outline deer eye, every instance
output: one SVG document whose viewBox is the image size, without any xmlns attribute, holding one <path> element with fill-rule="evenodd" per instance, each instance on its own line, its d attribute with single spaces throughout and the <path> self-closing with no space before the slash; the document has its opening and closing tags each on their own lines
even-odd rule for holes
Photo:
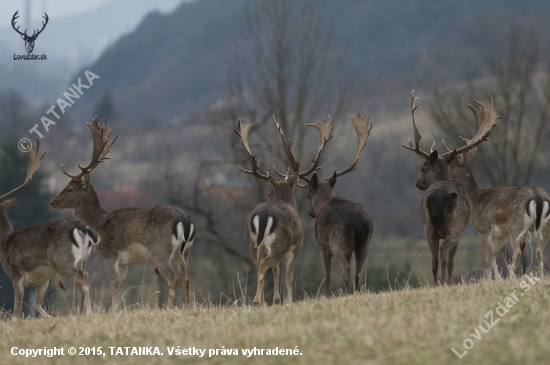
<svg viewBox="0 0 550 365">
<path fill-rule="evenodd" d="M 69 193 L 71 193 L 75 190 L 73 188 L 69 188 L 67 191 Z"/>
</svg>

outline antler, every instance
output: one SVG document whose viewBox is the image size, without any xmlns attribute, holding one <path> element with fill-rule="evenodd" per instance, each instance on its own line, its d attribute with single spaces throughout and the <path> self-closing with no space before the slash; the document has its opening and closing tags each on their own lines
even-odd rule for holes
<svg viewBox="0 0 550 365">
<path fill-rule="evenodd" d="M 245 173 L 253 175 L 259 178 L 267 180 L 269 177 L 269 173 L 266 175 L 264 175 L 259 172 L 260 166 L 258 166 L 255 156 L 251 152 L 248 142 L 249 131 L 254 124 L 255 123 L 249 124 L 242 124 L 240 117 L 238 120 L 238 130 L 234 130 L 235 132 L 240 138 L 243 146 L 247 152 L 252 166 L 252 171 L 245 170 L 240 166 L 238 166 L 241 171 Z"/>
<path fill-rule="evenodd" d="M 20 28 L 19 25 L 16 29 L 16 19 L 18 19 L 19 18 L 18 11 L 16 11 L 12 18 L 12 19 L 11 23 L 14 30 L 18 33 L 23 36 L 27 36 L 25 30 L 25 33 L 20 32 L 19 29 Z"/>
<path fill-rule="evenodd" d="M 332 120 L 329 114 L 327 122 L 324 118 L 322 123 L 314 123 L 306 124 L 306 126 L 316 127 L 320 134 L 320 142 L 316 157 L 312 160 L 313 164 L 309 169 L 299 174 L 299 177 L 310 184 L 311 180 L 306 176 L 318 169 L 321 153 L 326 143 L 333 137 L 331 132 L 334 127 L 332 125 Z M 296 161 L 290 149 L 291 138 L 287 143 L 281 128 L 273 116 L 273 120 L 276 125 L 288 159 L 294 172 L 299 172 L 299 168 L 300 164 Z M 283 177 L 287 176 L 277 171 L 276 167 L 273 166 L 275 171 L 279 176 Z M 298 185 L 301 187 L 305 187 L 308 185 Z"/>
<path fill-rule="evenodd" d="M 420 150 L 419 143 L 421 136 L 418 130 L 415 118 L 415 112 L 417 108 L 417 100 L 418 98 L 414 96 L 414 89 L 411 93 L 411 109 L 413 125 L 413 129 L 415 142 L 414 148 L 411 141 L 409 138 L 409 143 L 410 147 L 403 145 L 403 147 L 414 152 L 418 155 L 426 159 L 428 158 L 433 149 L 435 145 L 435 140 L 429 153 Z"/>
<path fill-rule="evenodd" d="M 34 31 L 32 36 L 29 38 L 34 38 L 38 37 L 38 36 L 45 28 L 49 20 L 49 18 L 47 14 L 45 13 L 46 14 L 42 17 L 45 19 L 45 22 L 41 22 L 43 23 L 43 25 L 42 29 L 37 32 L 37 30 Z"/>
<path fill-rule="evenodd" d="M 41 160 L 46 154 L 38 155 L 39 145 L 40 147 L 40 142 L 37 137 L 37 143 L 36 147 L 31 146 L 27 153 L 29 162 L 28 167 L 26 178 L 24 183 L 19 187 L 1 196 L 0 197 L 0 201 L 5 199 L 10 196 L 22 190 L 27 186 L 35 172 L 40 168 Z M 27 145 L 30 143 L 25 140 L 23 143 Z"/>
<path fill-rule="evenodd" d="M 494 107 L 494 101 L 491 95 L 489 95 L 490 99 L 490 104 L 484 104 L 474 99 L 474 101 L 480 108 L 476 108 L 470 104 L 467 104 L 474 114 L 476 121 L 476 133 L 473 138 L 469 140 L 463 137 L 460 137 L 463 141 L 465 145 L 456 150 L 456 154 L 459 154 L 476 147 L 481 143 L 488 140 L 491 131 L 497 124 L 497 120 L 502 117 L 496 115 L 496 110 Z M 449 152 L 440 155 L 442 158 L 452 153 L 444 143 L 442 140 L 443 147 Z"/>
<path fill-rule="evenodd" d="M 360 112 L 356 109 L 357 114 L 350 118 L 354 126 L 355 131 L 357 135 L 358 141 L 357 149 L 355 157 L 351 165 L 346 169 L 336 173 L 336 178 L 350 172 L 354 171 L 356 169 L 359 157 L 362 150 L 366 144 L 372 128 L 372 123 L 369 123 L 369 118 L 365 111 L 365 117 L 361 117 Z"/>
<path fill-rule="evenodd" d="M 94 145 L 91 162 L 85 167 L 81 167 L 79 163 L 78 166 L 81 170 L 80 175 L 72 175 L 63 169 L 65 168 L 61 165 L 62 171 L 69 177 L 74 180 L 79 180 L 82 175 L 87 172 L 92 170 L 105 160 L 110 159 L 106 156 L 112 144 L 117 140 L 118 136 L 117 136 L 111 141 L 109 141 L 111 130 L 107 130 L 107 121 L 105 121 L 105 125 L 98 121 L 96 116 L 91 123 L 85 123 L 91 128 Z"/>
</svg>

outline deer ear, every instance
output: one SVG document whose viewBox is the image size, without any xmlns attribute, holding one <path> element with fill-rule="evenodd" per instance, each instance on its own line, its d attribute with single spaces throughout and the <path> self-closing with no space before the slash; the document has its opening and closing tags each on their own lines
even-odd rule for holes
<svg viewBox="0 0 550 365">
<path fill-rule="evenodd" d="M 16 199 L 12 198 L 1 203 L 1 204 L 5 211 L 7 211 L 13 207 L 15 200 Z"/>
<path fill-rule="evenodd" d="M 445 158 L 447 164 L 450 164 L 457 155 L 456 154 L 456 148 L 450 155 Z"/>
<path fill-rule="evenodd" d="M 270 175 L 268 173 L 268 184 L 270 188 L 270 189 L 274 189 L 276 187 L 277 183 L 275 179 Z"/>
<path fill-rule="evenodd" d="M 473 148 L 467 152 L 465 157 L 466 157 L 466 161 L 470 161 L 473 157 L 477 149 L 477 147 Z"/>
<path fill-rule="evenodd" d="M 328 181 L 332 188 L 333 187 L 334 187 L 336 183 L 337 179 L 337 172 L 335 171 L 332 176 L 328 179 Z"/>
<path fill-rule="evenodd" d="M 82 187 L 85 189 L 90 181 L 90 175 L 89 170 L 82 175 L 82 176 L 79 181 Z"/>
<path fill-rule="evenodd" d="M 311 183 L 310 181 L 309 186 L 315 189 L 318 185 L 318 176 L 315 171 L 311 178 Z"/>
<path fill-rule="evenodd" d="M 428 160 L 429 164 L 433 165 L 437 162 L 438 158 L 438 154 L 437 150 L 434 150 L 430 155 L 428 158 Z"/>
</svg>

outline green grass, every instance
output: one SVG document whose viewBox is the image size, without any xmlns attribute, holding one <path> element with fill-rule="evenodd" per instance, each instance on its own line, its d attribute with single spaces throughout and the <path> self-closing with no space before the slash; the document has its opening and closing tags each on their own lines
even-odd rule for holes
<svg viewBox="0 0 550 365">
<path fill-rule="evenodd" d="M 122 363 L 142 364 L 173 363 L 244 364 L 250 363 L 281 364 L 491 364 L 546 363 L 550 355 L 550 328 L 545 324 L 550 323 L 550 278 L 544 278 L 520 297 L 520 280 L 488 281 L 450 287 L 404 289 L 331 298 L 308 299 L 289 305 L 259 308 L 247 307 L 219 307 L 211 305 L 197 305 L 190 309 L 161 310 L 135 307 L 116 314 L 100 314 L 87 317 L 67 316 L 51 319 L 11 319 L 0 323 L 0 351 L 2 363 L 19 364 L 91 364 Z M 64 347 L 99 346 L 108 353 L 106 357 L 92 356 L 64 356 L 56 358 L 27 358 L 10 355 L 12 346 L 23 348 Z M 515 290 L 519 300 L 498 323 L 486 334 L 480 331 L 481 340 L 474 340 L 470 335 L 478 325 L 483 324 L 484 315 Z M 166 346 L 195 347 L 203 349 L 238 349 L 239 356 L 215 356 L 208 359 L 208 350 L 204 358 L 168 355 Z M 109 346 L 159 346 L 163 356 L 111 356 Z M 242 349 L 257 348 L 271 349 L 275 347 L 293 349 L 297 346 L 302 356 L 258 356 L 250 358 L 240 355 Z M 462 344 L 465 338 L 472 338 L 474 346 L 460 361 L 451 350 L 452 346 L 460 352 L 464 351 Z"/>
</svg>

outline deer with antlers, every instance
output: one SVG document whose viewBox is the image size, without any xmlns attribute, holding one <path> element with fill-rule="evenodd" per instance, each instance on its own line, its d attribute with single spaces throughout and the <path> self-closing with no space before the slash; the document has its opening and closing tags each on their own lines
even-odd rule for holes
<svg viewBox="0 0 550 365">
<path fill-rule="evenodd" d="M 110 288 L 112 296 L 112 310 L 116 311 L 120 303 L 122 286 L 129 265 L 151 260 L 156 264 L 155 272 L 163 275 L 169 285 L 168 308 L 173 307 L 179 278 L 169 262 L 173 257 L 184 282 L 185 300 L 186 304 L 190 304 L 190 283 L 188 273 L 189 255 L 195 236 L 195 226 L 188 215 L 177 207 L 158 205 L 152 208 L 124 208 L 108 211 L 102 208 L 97 194 L 90 180 L 90 172 L 108 157 L 106 156 L 117 137 L 109 141 L 111 131 L 95 118 L 92 123 L 87 123 L 92 132 L 94 145 L 91 162 L 85 168 L 78 165 L 82 172 L 76 176 L 66 172 L 62 164 L 62 170 L 72 180 L 50 204 L 57 209 L 72 209 L 76 218 L 97 232 L 101 240 L 101 244 L 95 247 L 107 263 L 110 279 Z"/>
<path fill-rule="evenodd" d="M 537 239 L 538 246 L 536 252 L 537 261 L 541 276 L 544 270 L 543 259 L 543 251 L 550 233 L 550 198 L 543 188 L 530 186 L 520 187 L 496 186 L 487 188 L 483 188 L 478 184 L 470 167 L 469 162 L 475 154 L 477 145 L 476 140 L 482 139 L 486 140 L 491 129 L 496 125 L 497 117 L 492 96 L 488 105 L 479 102 L 474 100 L 479 107 L 468 106 L 474 114 L 476 122 L 476 136 L 470 140 L 460 137 L 466 145 L 456 150 L 456 156 L 449 165 L 449 171 L 451 179 L 462 184 L 471 201 L 472 208 L 470 221 L 481 237 L 483 242 L 487 277 L 491 277 L 493 270 L 496 278 L 501 278 L 496 262 L 496 256 L 509 237 L 514 252 L 512 260 L 511 275 L 515 276 L 521 256 L 527 242 L 529 232 L 534 232 Z M 452 153 L 443 140 L 442 146 L 450 153 Z"/>
<path fill-rule="evenodd" d="M 337 178 L 355 170 L 357 166 L 360 154 L 366 144 L 372 128 L 368 116 L 362 117 L 357 110 L 357 115 L 351 118 L 358 140 L 358 144 L 354 160 L 349 167 L 339 172 L 335 172 L 323 182 L 319 181 L 316 171 L 320 168 L 319 164 L 321 153 L 326 144 L 332 137 L 332 128 L 330 115 L 327 122 L 306 124 L 317 129 L 320 134 L 320 142 L 317 154 L 310 168 L 303 172 L 299 172 L 300 164 L 296 161 L 290 148 L 291 140 L 287 142 L 278 124 L 278 128 L 281 140 L 284 146 L 286 155 L 292 168 L 299 177 L 307 183 L 299 187 L 308 188 L 308 198 L 310 202 L 309 216 L 315 218 L 314 229 L 316 239 L 323 255 L 325 295 L 329 297 L 331 262 L 333 255 L 342 270 L 346 293 L 350 293 L 351 258 L 354 253 L 356 264 L 356 272 L 354 280 L 354 288 L 357 293 L 360 289 L 360 274 L 367 256 L 368 250 L 374 229 L 372 218 L 363 205 L 335 196 L 333 191 Z M 282 174 L 275 169 L 277 174 Z"/>
<path fill-rule="evenodd" d="M 37 38 L 42 32 L 45 28 L 48 23 L 49 19 L 48 15 L 46 14 L 42 17 L 46 20 L 42 24 L 42 28 L 39 30 L 34 30 L 32 35 L 30 37 L 27 33 L 27 30 L 24 32 L 19 31 L 19 25 L 16 29 L 16 20 L 19 18 L 18 11 L 16 11 L 13 16 L 11 21 L 12 27 L 21 37 L 24 41 L 26 50 L 28 54 L 32 53 L 34 48 L 35 42 Z"/>
<path fill-rule="evenodd" d="M 303 243 L 303 234 L 301 221 L 298 215 L 294 189 L 298 183 L 298 173 L 292 176 L 286 175 L 284 181 L 277 181 L 268 173 L 262 174 L 255 157 L 252 153 L 248 141 L 249 131 L 254 124 L 243 124 L 239 118 L 237 134 L 240 138 L 241 142 L 247 153 L 253 170 L 245 170 L 239 166 L 242 172 L 267 181 L 269 188 L 268 194 L 270 201 L 256 206 L 248 216 L 245 228 L 249 243 L 251 258 L 257 272 L 257 290 L 252 304 L 256 306 L 265 304 L 264 289 L 264 278 L 267 271 L 271 268 L 274 276 L 274 291 L 273 304 L 279 304 L 281 300 L 279 289 L 279 279 L 280 273 L 279 262 L 284 259 L 286 263 L 286 278 L 288 303 L 292 303 L 294 299 L 293 288 L 293 272 L 297 254 Z"/>
<path fill-rule="evenodd" d="M 454 257 L 457 251 L 460 236 L 470 220 L 471 202 L 463 186 L 459 182 L 451 181 L 448 165 L 461 153 L 460 149 L 438 154 L 437 150 L 433 150 L 434 143 L 429 153 L 421 150 L 419 144 L 421 137 L 416 124 L 415 114 L 417 107 L 417 98 L 412 91 L 411 96 L 411 108 L 415 143 L 414 148 L 409 138 L 409 146 L 402 146 L 412 151 L 425 160 L 421 168 L 422 175 L 415 185 L 421 190 L 426 190 L 421 200 L 419 207 L 424 228 L 424 232 L 432 253 L 432 271 L 434 279 L 434 286 L 438 284 L 438 272 L 439 260 L 441 260 L 442 284 L 453 284 Z M 490 129 L 483 131 L 483 135 L 476 136 L 473 140 L 472 145 L 463 147 L 462 152 L 470 148 L 475 148 L 478 144 L 487 139 Z M 441 238 L 444 241 L 440 244 Z"/>
<path fill-rule="evenodd" d="M 84 270 L 85 262 L 90 253 L 92 244 L 97 244 L 98 240 L 95 234 L 87 227 L 79 223 L 61 219 L 35 226 L 13 230 L 7 214 L 8 210 L 14 206 L 15 198 L 5 199 L 24 189 L 40 166 L 41 160 L 46 154 L 38 155 L 39 143 L 38 138 L 36 147 L 30 145 L 27 152 L 29 163 L 25 182 L 19 187 L 1 196 L 0 211 L 0 259 L 4 269 L 13 282 L 14 292 L 14 315 L 19 317 L 21 310 L 24 290 L 25 286 L 36 286 L 36 293 L 33 308 L 44 317 L 50 317 L 42 307 L 42 303 L 48 287 L 49 280 L 57 277 L 60 287 L 65 290 L 61 277 L 69 278 L 74 280 L 80 292 L 80 313 L 92 314 L 92 309 L 89 291 L 88 275 Z"/>
</svg>

